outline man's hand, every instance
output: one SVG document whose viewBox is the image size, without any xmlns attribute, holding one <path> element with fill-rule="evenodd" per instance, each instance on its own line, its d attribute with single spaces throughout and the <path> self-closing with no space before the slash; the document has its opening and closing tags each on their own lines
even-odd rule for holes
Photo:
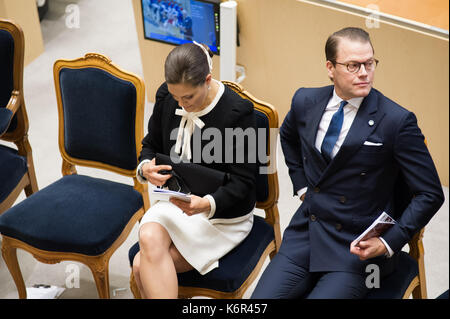
<svg viewBox="0 0 450 319">
<path fill-rule="evenodd" d="M 171 202 L 178 207 L 185 213 L 190 216 L 204 212 L 210 212 L 211 208 L 209 200 L 206 198 L 200 197 L 195 195 L 191 195 L 191 202 L 189 203 L 179 199 L 175 198 L 174 197 L 170 198 L 170 203 Z"/>
<path fill-rule="evenodd" d="M 171 166 L 167 165 L 155 165 L 155 158 L 154 158 L 149 162 L 145 163 L 142 167 L 142 175 L 152 184 L 156 186 L 160 186 L 164 185 L 167 180 L 173 175 L 169 174 L 165 175 L 157 173 L 161 170 L 171 170 L 172 168 Z"/>
<path fill-rule="evenodd" d="M 373 237 L 365 241 L 360 241 L 356 246 L 354 241 L 350 246 L 350 252 L 355 255 L 359 256 L 360 260 L 365 260 L 379 256 L 384 254 L 388 251 L 386 247 L 381 240 L 377 237 Z"/>
</svg>

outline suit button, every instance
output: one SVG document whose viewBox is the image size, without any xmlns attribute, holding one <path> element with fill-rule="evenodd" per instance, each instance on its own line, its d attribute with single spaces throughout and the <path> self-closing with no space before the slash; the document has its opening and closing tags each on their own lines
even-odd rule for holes
<svg viewBox="0 0 450 319">
<path fill-rule="evenodd" d="M 310 215 L 310 220 L 314 222 L 315 221 L 317 220 L 317 217 L 313 214 Z"/>
<path fill-rule="evenodd" d="M 319 193 L 320 192 L 320 188 L 319 187 L 315 187 L 313 191 L 316 193 Z"/>
<path fill-rule="evenodd" d="M 339 200 L 343 205 L 346 201 L 346 197 L 345 196 L 341 196 L 339 199 Z"/>
<path fill-rule="evenodd" d="M 342 229 L 342 225 L 339 223 L 338 222 L 335 226 L 335 227 L 337 231 L 341 231 Z"/>
</svg>

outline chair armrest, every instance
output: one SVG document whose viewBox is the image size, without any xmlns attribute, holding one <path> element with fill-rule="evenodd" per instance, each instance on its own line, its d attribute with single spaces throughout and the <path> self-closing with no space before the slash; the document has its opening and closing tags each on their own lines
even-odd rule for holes
<svg viewBox="0 0 450 319">
<path fill-rule="evenodd" d="M 6 104 L 6 109 L 8 109 L 12 111 L 13 115 L 15 114 L 18 109 L 20 105 L 20 101 L 19 98 L 20 94 L 19 91 L 15 90 L 13 90 L 11 94 L 11 97 L 7 105 Z"/>
<path fill-rule="evenodd" d="M 19 92 L 17 91 L 12 91 L 11 97 L 8 103 L 5 108 L 0 108 L 0 136 L 4 134 L 7 130 L 10 124 L 13 117 L 19 108 L 20 107 Z"/>
</svg>

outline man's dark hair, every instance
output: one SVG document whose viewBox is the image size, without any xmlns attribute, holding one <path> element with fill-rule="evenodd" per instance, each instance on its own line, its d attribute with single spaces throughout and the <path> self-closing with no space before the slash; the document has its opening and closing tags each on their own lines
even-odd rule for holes
<svg viewBox="0 0 450 319">
<path fill-rule="evenodd" d="M 336 62 L 337 50 L 340 38 L 345 38 L 349 39 L 353 41 L 359 41 L 365 43 L 369 42 L 374 52 L 373 46 L 371 42 L 369 34 L 364 30 L 360 28 L 352 27 L 347 27 L 336 32 L 329 36 L 326 42 L 325 49 L 325 53 L 327 61 L 331 61 L 333 64 Z"/>
</svg>

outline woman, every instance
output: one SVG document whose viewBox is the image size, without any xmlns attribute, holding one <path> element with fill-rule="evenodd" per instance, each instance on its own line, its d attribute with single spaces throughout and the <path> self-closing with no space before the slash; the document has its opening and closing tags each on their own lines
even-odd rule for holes
<svg viewBox="0 0 450 319">
<path fill-rule="evenodd" d="M 200 157 L 200 164 L 218 170 L 229 173 L 230 179 L 214 192 L 203 197 L 192 195 L 190 204 L 173 198 L 168 202 L 160 201 L 153 205 L 141 220 L 139 232 L 140 251 L 134 259 L 133 268 L 136 282 L 143 298 L 177 298 L 178 294 L 177 272 L 183 272 L 195 269 L 201 274 L 205 274 L 218 266 L 218 260 L 235 247 L 248 235 L 252 226 L 255 201 L 255 180 L 256 164 L 248 161 L 248 143 L 244 143 L 244 152 L 237 152 L 240 138 L 225 138 L 226 130 L 240 128 L 244 130 L 248 128 L 255 129 L 255 122 L 252 103 L 244 99 L 220 82 L 213 79 L 211 73 L 212 66 L 211 53 L 207 47 L 197 43 L 190 43 L 177 47 L 171 51 L 165 62 L 165 82 L 158 88 L 154 109 L 148 125 L 148 133 L 143 140 L 137 177 L 140 182 L 148 182 L 160 187 L 172 176 L 157 173 L 161 170 L 171 170 L 169 165 L 155 165 L 156 152 L 168 155 L 179 154 L 183 160 L 191 161 Z M 215 134 L 213 143 L 209 139 L 203 140 L 200 136 L 208 129 L 213 129 L 221 135 Z M 245 154 L 244 158 L 225 162 L 225 157 L 231 154 Z M 210 162 L 211 154 L 211 143 L 216 146 L 213 152 L 222 151 L 213 156 L 215 161 Z M 194 143 L 200 146 L 199 150 L 202 156 L 197 155 L 197 148 L 193 148 Z M 200 175 L 199 183 L 203 182 Z"/>
</svg>

